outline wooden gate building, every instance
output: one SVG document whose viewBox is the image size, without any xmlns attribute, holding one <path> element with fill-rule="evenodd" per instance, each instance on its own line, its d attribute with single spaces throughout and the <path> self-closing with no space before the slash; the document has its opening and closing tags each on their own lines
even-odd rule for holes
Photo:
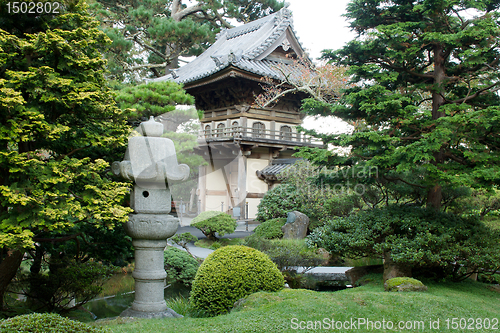
<svg viewBox="0 0 500 333">
<path fill-rule="evenodd" d="M 284 8 L 278 12 L 238 27 L 221 31 L 213 45 L 193 61 L 156 80 L 171 80 L 183 84 L 187 92 L 195 97 L 196 109 L 205 111 L 201 122 L 202 127 L 198 139 L 199 145 L 198 150 L 209 164 L 201 167 L 197 193 L 201 211 L 210 210 L 223 210 L 238 218 L 254 218 L 261 199 L 277 180 L 276 175 L 284 168 L 294 162 L 292 155 L 298 147 L 305 146 L 319 147 L 323 145 L 298 132 L 296 126 L 301 124 L 304 115 L 299 112 L 301 100 L 307 96 L 301 93 L 285 96 L 271 107 L 261 108 L 255 104 L 255 97 L 262 92 L 262 78 L 267 77 L 278 81 L 283 79 L 281 72 L 277 70 L 278 66 L 288 66 L 293 70 L 294 60 L 299 57 L 310 62 L 293 29 L 291 10 Z"/>
</svg>

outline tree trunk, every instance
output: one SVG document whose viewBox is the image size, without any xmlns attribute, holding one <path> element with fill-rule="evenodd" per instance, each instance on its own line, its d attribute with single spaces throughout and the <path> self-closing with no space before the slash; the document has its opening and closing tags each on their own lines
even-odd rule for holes
<svg viewBox="0 0 500 333">
<path fill-rule="evenodd" d="M 7 255 L 0 263 L 0 309 L 4 308 L 3 300 L 8 286 L 12 280 L 15 276 L 21 264 L 24 253 L 18 250 L 8 250 Z"/>
<path fill-rule="evenodd" d="M 443 96 L 443 92 L 444 88 L 442 84 L 446 76 L 445 69 L 445 65 L 447 54 L 440 44 L 434 46 L 434 86 L 432 93 L 432 119 L 435 120 L 445 116 L 445 113 L 438 109 L 445 104 L 445 100 Z M 427 206 L 439 210 L 441 209 L 442 195 L 442 189 L 440 184 L 437 181 L 434 186 L 428 190 L 427 197 Z M 433 164 L 438 165 L 444 163 L 444 147 L 441 147 L 439 151 L 433 152 L 434 159 Z"/>
<path fill-rule="evenodd" d="M 394 262 L 391 256 L 391 251 L 384 251 L 383 255 L 384 259 L 384 265 L 383 280 L 384 282 L 392 278 L 397 277 L 411 277 L 411 269 L 408 265 L 400 264 Z"/>
<path fill-rule="evenodd" d="M 437 184 L 436 182 L 435 186 L 430 189 L 427 194 L 427 207 L 431 207 L 435 209 L 437 211 L 439 211 L 441 207 L 442 195 L 442 189 L 438 182 Z"/>
</svg>

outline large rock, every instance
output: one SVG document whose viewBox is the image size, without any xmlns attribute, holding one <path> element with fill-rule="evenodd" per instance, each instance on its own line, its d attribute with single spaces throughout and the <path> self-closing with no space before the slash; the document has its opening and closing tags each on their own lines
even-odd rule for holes
<svg viewBox="0 0 500 333">
<path fill-rule="evenodd" d="M 306 237 L 309 224 L 309 219 L 306 215 L 298 211 L 288 212 L 287 220 L 286 224 L 281 228 L 284 234 L 283 239 L 302 239 Z"/>
</svg>

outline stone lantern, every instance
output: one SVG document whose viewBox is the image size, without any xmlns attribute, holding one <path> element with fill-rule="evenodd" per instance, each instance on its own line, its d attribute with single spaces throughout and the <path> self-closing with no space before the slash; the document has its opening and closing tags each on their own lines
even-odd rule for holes
<svg viewBox="0 0 500 333">
<path fill-rule="evenodd" d="M 126 155 L 122 162 L 113 162 L 112 167 L 113 173 L 135 182 L 130 201 L 134 213 L 129 215 L 129 220 L 125 225 L 126 232 L 133 240 L 133 245 L 135 249 L 135 268 L 133 274 L 135 281 L 135 299 L 130 308 L 122 312 L 121 316 L 146 318 L 179 317 L 177 313 L 167 307 L 164 298 L 164 292 L 165 280 L 167 275 L 164 269 L 164 250 L 167 244 L 165 240 L 175 234 L 179 225 L 178 219 L 168 214 L 171 210 L 171 195 L 168 184 L 173 182 L 186 180 L 189 175 L 189 167 L 184 164 L 178 164 L 174 145 L 171 139 L 160 137 L 163 133 L 163 124 L 156 122 L 152 116 L 149 120 L 140 124 L 140 130 L 144 136 L 136 136 L 129 139 Z"/>
</svg>

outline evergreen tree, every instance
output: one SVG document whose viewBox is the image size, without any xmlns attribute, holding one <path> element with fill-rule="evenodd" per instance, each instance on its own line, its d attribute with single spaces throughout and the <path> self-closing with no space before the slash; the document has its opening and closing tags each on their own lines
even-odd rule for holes
<svg viewBox="0 0 500 333">
<path fill-rule="evenodd" d="M 200 55 L 215 39 L 215 35 L 223 28 L 231 28 L 234 21 L 246 23 L 255 20 L 283 7 L 284 3 L 279 0 L 203 0 L 191 1 L 187 4 L 180 0 L 145 0 L 141 1 L 129 0 L 112 1 L 104 0 L 95 0 L 92 10 L 101 23 L 101 27 L 113 41 L 110 51 L 106 53 L 109 63 L 109 68 L 112 74 L 110 78 L 121 81 L 135 82 L 144 77 L 158 77 L 169 73 L 164 68 L 178 68 L 178 56 Z"/>
<path fill-rule="evenodd" d="M 308 99 L 303 108 L 314 114 L 333 114 L 355 125 L 353 134 L 322 137 L 331 144 L 352 148 L 347 156 L 335 155 L 307 148 L 302 155 L 316 161 L 336 165 L 377 168 L 377 175 L 382 184 L 405 184 L 426 196 L 424 203 L 438 211 L 442 206 L 444 189 L 456 189 L 462 186 L 488 188 L 500 183 L 500 100 L 499 95 L 500 51 L 499 0 L 464 1 L 460 0 L 371 0 L 367 1 L 353 0 L 348 4 L 346 16 L 359 36 L 338 51 L 325 51 L 323 57 L 336 64 L 349 66 L 353 85 L 335 105 Z"/>
<path fill-rule="evenodd" d="M 123 157 L 128 131 L 125 118 L 116 106 L 104 76 L 106 62 L 99 50 L 111 41 L 98 28 L 99 24 L 88 15 L 85 2 L 77 0 L 60 1 L 59 13 L 8 13 L 7 1 L 1 0 L 0 7 L 0 202 L 0 297 L 2 301 L 7 286 L 15 274 L 26 251 L 34 256 L 31 274 L 39 274 L 44 252 L 55 248 L 52 259 L 62 260 L 66 257 L 80 262 L 89 259 L 84 250 L 88 246 L 97 254 L 95 242 L 101 242 L 101 248 L 113 238 L 101 239 L 98 234 L 105 234 L 126 220 L 130 209 L 120 206 L 128 190 L 128 184 L 116 182 L 109 178 L 109 162 Z M 104 252 L 103 256 L 110 260 L 125 248 Z M 70 244 L 64 248 L 58 244 Z"/>
</svg>

